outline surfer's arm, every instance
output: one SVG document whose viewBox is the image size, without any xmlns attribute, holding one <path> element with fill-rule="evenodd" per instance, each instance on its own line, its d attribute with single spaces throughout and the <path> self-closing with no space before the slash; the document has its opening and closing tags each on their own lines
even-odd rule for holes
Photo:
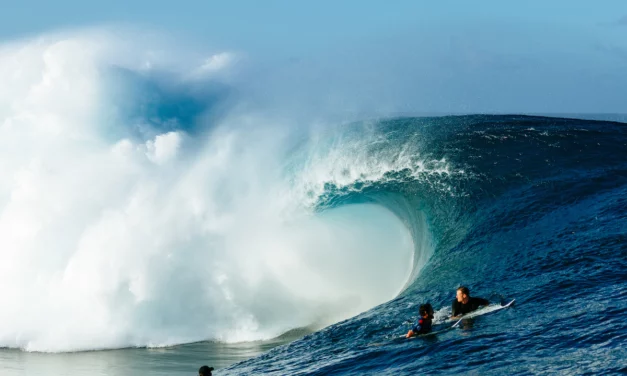
<svg viewBox="0 0 627 376">
<path fill-rule="evenodd" d="M 455 299 L 452 304 L 452 315 L 451 319 L 455 319 L 460 317 L 461 315 L 462 314 L 457 314 L 457 305 Z"/>
<path fill-rule="evenodd" d="M 420 321 L 407 333 L 406 338 L 408 338 L 415 334 L 419 333 L 421 329 L 421 326 Z"/>
</svg>

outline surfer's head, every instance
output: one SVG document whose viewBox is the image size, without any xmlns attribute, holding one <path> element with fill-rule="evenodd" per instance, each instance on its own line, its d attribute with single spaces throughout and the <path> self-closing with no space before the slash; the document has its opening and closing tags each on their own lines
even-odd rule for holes
<svg viewBox="0 0 627 376">
<path fill-rule="evenodd" d="M 432 307 L 431 304 L 427 303 L 420 306 L 419 311 L 419 313 L 422 318 L 426 318 L 433 319 L 433 312 L 434 312 Z"/>
<path fill-rule="evenodd" d="M 468 288 L 464 286 L 458 287 L 456 297 L 458 302 L 462 303 L 466 303 L 468 300 L 470 296 L 470 293 Z"/>
<path fill-rule="evenodd" d="M 211 376 L 214 369 L 213 367 L 209 367 L 205 365 L 201 367 L 200 366 L 199 373 L 198 371 L 199 376 Z"/>
</svg>

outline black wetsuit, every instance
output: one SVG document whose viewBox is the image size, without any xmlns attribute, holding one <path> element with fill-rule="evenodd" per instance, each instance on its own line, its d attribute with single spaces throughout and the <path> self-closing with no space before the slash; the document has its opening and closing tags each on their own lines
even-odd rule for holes
<svg viewBox="0 0 627 376">
<path fill-rule="evenodd" d="M 479 308 L 479 306 L 485 306 L 489 305 L 489 301 L 485 299 L 473 297 L 470 297 L 468 303 L 464 304 L 459 302 L 455 299 L 452 304 L 452 316 L 456 316 L 466 314 L 475 310 Z"/>
<path fill-rule="evenodd" d="M 416 335 L 421 334 L 425 334 L 430 332 L 432 327 L 432 320 L 430 319 L 420 318 L 417 324 L 412 329 L 413 334 Z"/>
</svg>

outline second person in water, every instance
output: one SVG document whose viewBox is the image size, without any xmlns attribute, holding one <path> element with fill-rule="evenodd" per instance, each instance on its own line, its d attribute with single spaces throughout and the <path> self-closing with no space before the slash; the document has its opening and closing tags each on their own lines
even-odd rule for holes
<svg viewBox="0 0 627 376">
<path fill-rule="evenodd" d="M 416 335 L 429 333 L 431 330 L 433 317 L 433 307 L 428 303 L 420 306 L 419 311 L 420 316 L 418 321 L 416 325 L 407 333 L 406 338 Z"/>
<path fill-rule="evenodd" d="M 485 299 L 476 297 L 470 297 L 470 293 L 468 287 L 462 286 L 457 289 L 456 298 L 452 304 L 452 319 L 456 319 L 463 315 L 471 312 L 478 309 L 481 306 L 485 306 L 489 305 L 489 301 Z"/>
</svg>

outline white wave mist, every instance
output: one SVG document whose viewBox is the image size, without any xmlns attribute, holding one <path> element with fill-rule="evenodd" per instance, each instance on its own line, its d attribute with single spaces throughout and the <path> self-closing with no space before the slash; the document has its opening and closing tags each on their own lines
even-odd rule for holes
<svg viewBox="0 0 627 376">
<path fill-rule="evenodd" d="M 315 214 L 310 194 L 331 180 L 346 183 L 347 174 L 336 175 L 336 159 L 310 155 L 301 170 L 286 174 L 285 159 L 292 145 L 286 129 L 252 114 L 233 112 L 201 137 L 182 130 L 154 131 L 148 139 L 137 138 L 132 124 L 109 123 L 111 104 L 121 99 L 108 97 L 106 66 L 118 65 L 140 70 L 144 63 L 133 65 L 127 45 L 109 37 L 70 34 L 14 43 L 0 48 L 0 135 L 0 303 L 0 346 L 50 352 L 144 346 L 163 346 L 209 339 L 230 342 L 272 338 L 292 328 L 326 325 L 362 312 L 399 294 L 413 269 L 414 240 L 407 226 L 391 212 L 377 205 L 351 205 Z M 375 178 L 383 165 L 365 162 L 348 149 L 345 162 Z M 409 162 L 401 157 L 398 168 L 405 168 Z M 227 69 L 227 61 L 210 72 Z M 330 156 L 342 151 L 337 144 Z"/>
</svg>

